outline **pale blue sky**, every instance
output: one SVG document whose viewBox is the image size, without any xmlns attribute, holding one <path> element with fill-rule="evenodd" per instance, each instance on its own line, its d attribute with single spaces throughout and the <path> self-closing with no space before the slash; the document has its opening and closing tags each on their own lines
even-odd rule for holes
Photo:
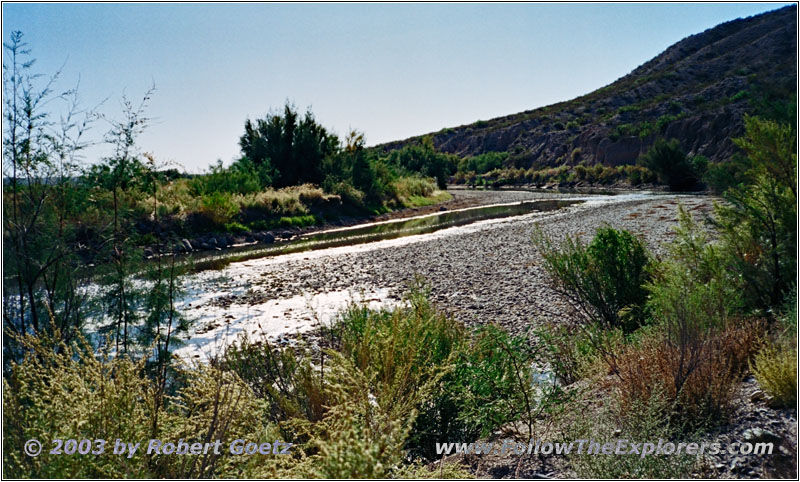
<svg viewBox="0 0 800 482">
<path fill-rule="evenodd" d="M 123 92 L 135 100 L 154 82 L 157 89 L 147 114 L 157 119 L 140 140 L 141 148 L 196 173 L 221 157 L 227 164 L 239 154 L 238 143 L 245 119 L 259 117 L 291 100 L 302 110 L 310 105 L 320 123 L 343 136 L 351 127 L 363 131 L 371 145 L 525 110 L 573 98 L 610 83 L 683 38 L 729 20 L 779 8 L 781 4 L 333 4 L 4 4 L 3 9 L 3 41 L 7 41 L 12 30 L 22 30 L 42 72 L 51 73 L 66 61 L 61 86 L 71 86 L 80 78 L 80 94 L 87 107 L 108 98 L 102 109 L 113 115 Z M 100 138 L 105 127 L 97 123 L 94 136 Z"/>
</svg>

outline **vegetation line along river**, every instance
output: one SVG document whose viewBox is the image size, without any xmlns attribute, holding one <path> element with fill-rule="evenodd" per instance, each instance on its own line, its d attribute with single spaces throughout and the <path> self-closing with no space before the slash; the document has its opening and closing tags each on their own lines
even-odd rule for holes
<svg viewBox="0 0 800 482">
<path fill-rule="evenodd" d="M 532 213 L 553 211 L 583 201 L 574 199 L 570 200 L 555 199 L 551 200 L 524 201 L 507 204 L 500 204 L 481 206 L 410 217 L 402 219 L 370 223 L 343 228 L 337 228 L 300 235 L 289 240 L 264 247 L 263 245 L 251 245 L 235 247 L 217 253 L 196 255 L 190 258 L 193 264 L 192 270 L 219 269 L 230 262 L 342 246 L 348 246 L 414 235 L 432 233 L 442 229 L 466 225 L 489 219 L 500 219 Z"/>
</svg>

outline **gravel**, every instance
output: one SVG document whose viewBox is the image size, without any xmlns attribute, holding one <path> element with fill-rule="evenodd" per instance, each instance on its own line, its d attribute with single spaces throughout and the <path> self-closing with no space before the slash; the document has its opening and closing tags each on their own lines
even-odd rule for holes
<svg viewBox="0 0 800 482">
<path fill-rule="evenodd" d="M 257 266 L 258 275 L 251 278 L 247 296 L 236 298 L 238 303 L 259 303 L 265 300 L 337 290 L 388 289 L 394 298 L 402 295 L 415 277 L 421 276 L 429 283 L 433 300 L 457 319 L 469 326 L 485 323 L 498 323 L 512 333 L 522 332 L 532 324 L 556 322 L 570 312 L 569 308 L 549 287 L 548 280 L 531 240 L 535 228 L 540 225 L 544 232 L 557 238 L 569 233 L 589 239 L 597 228 L 605 224 L 630 230 L 643 238 L 655 253 L 663 253 L 665 244 L 671 239 L 679 202 L 696 214 L 705 215 L 712 209 L 713 198 L 705 196 L 659 194 L 643 199 L 626 200 L 625 196 L 615 196 L 606 204 L 595 204 L 591 201 L 553 212 L 518 217 L 455 235 L 435 237 L 421 242 L 366 251 L 338 252 L 329 256 L 295 257 L 283 262 Z M 568 194 L 515 191 L 454 191 L 456 200 L 475 205 L 514 202 L 524 200 L 568 198 Z"/>
</svg>

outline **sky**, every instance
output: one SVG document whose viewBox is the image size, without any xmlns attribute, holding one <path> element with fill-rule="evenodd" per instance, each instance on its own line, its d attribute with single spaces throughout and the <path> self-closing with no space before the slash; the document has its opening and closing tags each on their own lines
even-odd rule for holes
<svg viewBox="0 0 800 482">
<path fill-rule="evenodd" d="M 152 4 L 24 4 L 2 3 L 3 42 L 7 42 L 13 30 L 21 30 L 35 59 L 35 71 L 49 75 L 63 66 L 58 85 L 63 91 L 77 85 L 83 106 L 96 109 L 108 118 L 120 118 L 120 100 L 123 94 L 137 103 L 152 84 L 156 89 L 145 114 L 153 119 L 137 144 L 159 160 L 198 173 L 219 158 L 228 164 L 240 155 L 238 144 L 245 120 L 260 118 L 291 101 L 301 112 L 310 107 L 319 123 L 343 137 L 353 128 L 365 133 L 368 146 L 527 110 L 580 96 L 613 82 L 683 38 L 726 21 L 779 8 L 779 3 L 545 4 Z M 110 153 L 110 147 L 100 145 L 86 152 L 86 163 Z M 89 135 L 100 141 L 109 124 L 98 121 Z"/>
</svg>

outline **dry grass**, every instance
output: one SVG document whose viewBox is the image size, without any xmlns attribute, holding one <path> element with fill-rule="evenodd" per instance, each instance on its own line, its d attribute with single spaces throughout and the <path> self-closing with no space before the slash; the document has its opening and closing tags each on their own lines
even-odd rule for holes
<svg viewBox="0 0 800 482">
<path fill-rule="evenodd" d="M 760 386 L 772 397 L 776 405 L 790 407 L 796 406 L 797 397 L 797 348 L 789 343 L 779 343 L 768 346 L 761 350 L 755 358 L 753 366 L 753 372 Z"/>
</svg>

